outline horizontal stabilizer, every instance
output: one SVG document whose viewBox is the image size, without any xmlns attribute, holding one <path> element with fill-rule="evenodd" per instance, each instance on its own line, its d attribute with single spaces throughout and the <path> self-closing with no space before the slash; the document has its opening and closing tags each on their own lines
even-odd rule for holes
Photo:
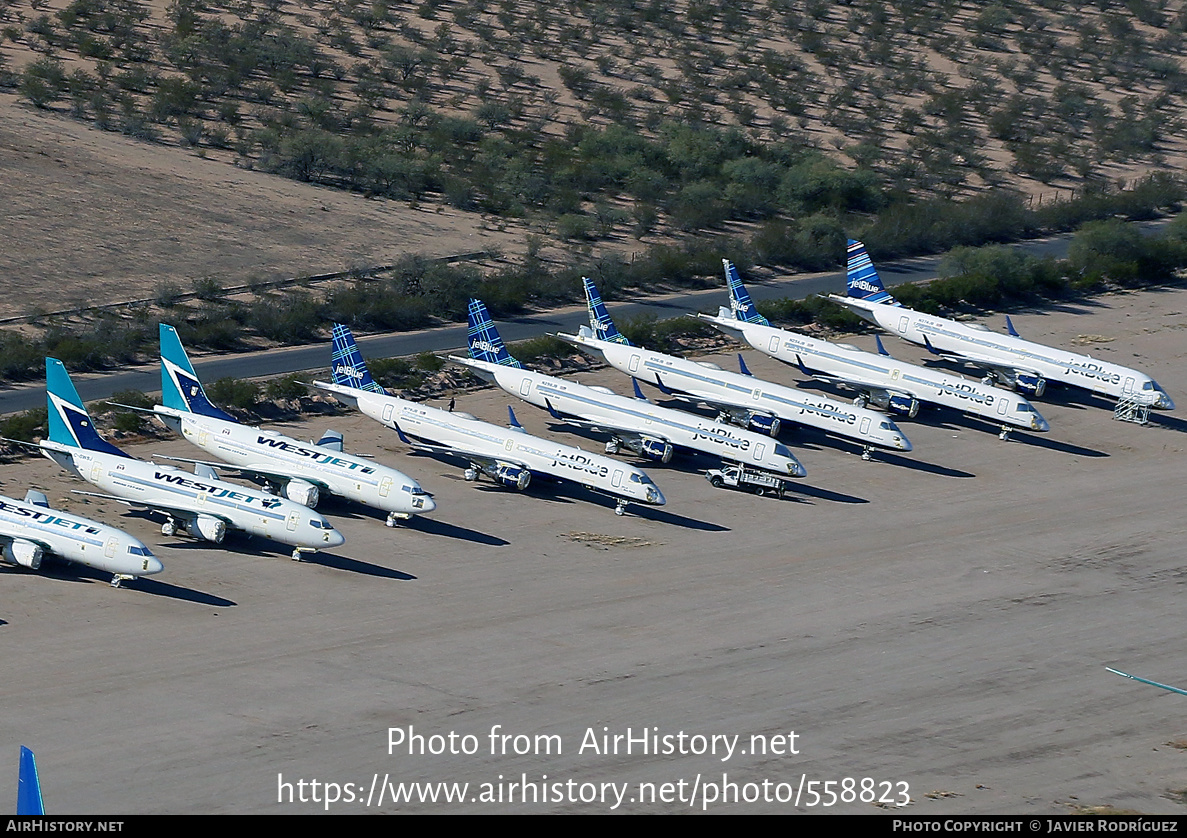
<svg viewBox="0 0 1187 838">
<path fill-rule="evenodd" d="M 344 449 L 344 439 L 343 434 L 334 430 L 327 430 L 315 444 L 341 453 Z"/>
</svg>

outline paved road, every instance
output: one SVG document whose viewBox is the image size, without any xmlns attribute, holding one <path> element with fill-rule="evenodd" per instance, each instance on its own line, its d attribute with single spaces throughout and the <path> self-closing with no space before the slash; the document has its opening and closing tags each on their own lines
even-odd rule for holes
<svg viewBox="0 0 1187 838">
<path fill-rule="evenodd" d="M 194 361 L 196 371 L 204 382 L 212 382 L 224 377 L 247 378 L 268 377 L 329 368 L 329 342 L 312 345 L 292 346 L 258 352 L 215 356 Z M 454 325 L 435 329 L 359 337 L 358 342 L 366 358 L 383 358 L 412 355 L 426 350 L 439 353 L 465 346 L 466 326 Z M 617 319 L 648 313 L 664 319 L 704 311 L 711 312 L 727 301 L 723 287 L 647 298 L 634 303 L 610 303 L 610 311 Z M 158 365 L 152 364 L 108 374 L 75 377 L 76 385 L 84 402 L 107 398 L 117 391 L 132 389 L 150 392 L 160 391 Z M 761 284 L 748 280 L 748 287 L 754 299 L 805 298 L 814 294 L 843 293 L 845 277 L 843 271 L 817 274 L 800 274 Z M 573 307 L 499 321 L 500 334 L 509 342 L 528 339 L 559 330 L 573 331 L 586 322 L 585 307 Z M 879 272 L 887 286 L 933 279 L 943 256 L 931 256 L 878 264 Z M 0 392 L 0 416 L 44 406 L 44 386 L 40 383 L 11 388 Z M 1014 245 L 1030 254 L 1060 258 L 1066 256 L 1070 234 Z M 1141 224 L 1146 232 L 1160 228 L 1164 221 Z"/>
</svg>

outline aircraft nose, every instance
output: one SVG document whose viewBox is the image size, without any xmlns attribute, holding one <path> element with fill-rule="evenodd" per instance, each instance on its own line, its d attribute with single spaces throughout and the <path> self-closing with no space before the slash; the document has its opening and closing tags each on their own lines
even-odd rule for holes
<svg viewBox="0 0 1187 838">
<path fill-rule="evenodd" d="M 896 440 L 899 450 L 909 452 L 913 450 L 913 444 L 904 436 L 900 437 L 897 437 Z"/>
<path fill-rule="evenodd" d="M 647 494 L 647 502 L 653 505 L 662 506 L 666 505 L 666 499 L 660 490 L 655 487 L 649 487 Z"/>
<path fill-rule="evenodd" d="M 1160 392 L 1156 406 L 1161 409 L 1170 410 L 1174 410 L 1175 406 L 1173 400 L 1164 392 Z"/>
<path fill-rule="evenodd" d="M 415 510 L 417 514 L 421 514 L 430 512 L 436 509 L 437 505 L 434 498 L 427 493 L 417 496 L 417 498 L 423 503 Z"/>
<path fill-rule="evenodd" d="M 1036 413 L 1032 420 L 1032 429 L 1041 432 L 1049 431 L 1050 427 L 1046 419 Z"/>
<path fill-rule="evenodd" d="M 345 537 L 336 529 L 332 528 L 323 533 L 323 544 L 319 546 L 326 548 L 334 548 L 340 546 L 345 543 Z"/>
<path fill-rule="evenodd" d="M 794 460 L 788 463 L 787 468 L 788 473 L 793 477 L 806 477 L 806 468 L 798 460 Z"/>
<path fill-rule="evenodd" d="M 142 575 L 149 575 L 158 573 L 163 570 L 163 563 L 154 556 L 147 558 L 143 565 L 145 569 L 141 571 Z"/>
</svg>

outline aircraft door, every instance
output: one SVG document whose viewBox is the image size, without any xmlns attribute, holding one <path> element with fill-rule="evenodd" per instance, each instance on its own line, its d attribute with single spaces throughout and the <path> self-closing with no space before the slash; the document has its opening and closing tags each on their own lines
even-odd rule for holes
<svg viewBox="0 0 1187 838">
<path fill-rule="evenodd" d="M 871 420 L 869 417 L 864 417 L 861 422 L 860 427 L 860 433 L 864 435 L 868 433 L 870 428 Z"/>
<path fill-rule="evenodd" d="M 1135 379 L 1132 377 L 1127 377 L 1125 380 L 1123 390 L 1123 394 L 1128 395 L 1132 395 L 1134 392 L 1134 387 Z"/>
<path fill-rule="evenodd" d="M 768 351 L 772 353 L 776 353 L 779 347 L 779 337 L 776 335 L 772 335 L 770 339 L 769 347 Z"/>
<path fill-rule="evenodd" d="M 612 486 L 616 488 L 621 486 L 622 479 L 623 475 L 623 471 L 619 469 L 615 469 L 613 473 L 612 478 Z"/>
<path fill-rule="evenodd" d="M 1006 415 L 1008 406 L 1008 399 L 1004 398 L 998 398 L 997 412 L 1001 415 Z"/>
<path fill-rule="evenodd" d="M 382 415 L 383 421 L 386 422 L 392 421 L 391 420 L 393 412 L 393 404 L 385 404 Z"/>
<path fill-rule="evenodd" d="M 753 457 L 756 462 L 762 462 L 765 449 L 765 444 L 759 443 L 754 447 Z"/>
<path fill-rule="evenodd" d="M 519 391 L 522 396 L 527 397 L 530 393 L 532 381 L 530 378 L 525 376 L 521 381 Z"/>
<path fill-rule="evenodd" d="M 102 466 L 98 461 L 92 463 L 91 476 L 91 481 L 98 481 L 102 476 Z"/>
<path fill-rule="evenodd" d="M 109 537 L 105 545 L 104 555 L 109 558 L 114 557 L 118 545 L 118 541 L 116 537 Z"/>
<path fill-rule="evenodd" d="M 205 447 L 207 442 L 208 434 L 207 430 L 203 429 L 200 429 L 199 434 L 199 443 L 198 443 L 200 447 Z"/>
<path fill-rule="evenodd" d="M 387 497 L 393 484 L 393 478 L 389 477 L 385 477 L 380 481 L 379 493 L 381 497 Z"/>
<path fill-rule="evenodd" d="M 639 366 L 640 360 L 640 355 L 636 354 L 633 354 L 630 359 L 629 364 L 629 371 L 632 373 L 637 372 Z"/>
<path fill-rule="evenodd" d="M 295 509 L 288 514 L 286 522 L 286 528 L 290 531 L 295 531 L 299 522 L 300 512 Z"/>
<path fill-rule="evenodd" d="M 909 318 L 906 316 L 902 316 L 899 321 L 898 330 L 901 334 L 905 334 L 908 329 L 908 324 Z"/>
</svg>

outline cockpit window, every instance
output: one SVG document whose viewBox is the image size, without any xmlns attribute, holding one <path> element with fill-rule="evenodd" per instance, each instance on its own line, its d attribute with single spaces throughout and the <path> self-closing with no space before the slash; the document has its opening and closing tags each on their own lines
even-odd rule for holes
<svg viewBox="0 0 1187 838">
<path fill-rule="evenodd" d="M 884 421 L 880 423 L 880 428 L 884 430 L 892 430 L 893 428 L 892 423 Z"/>
<path fill-rule="evenodd" d="M 648 476 L 641 474 L 631 474 L 629 478 L 631 482 L 647 485 L 654 483 Z"/>
<path fill-rule="evenodd" d="M 1024 403 L 1016 405 L 1015 412 L 1033 412 L 1033 409 L 1031 405 Z"/>
<path fill-rule="evenodd" d="M 310 519 L 309 523 L 312 527 L 320 529 L 324 529 L 329 528 L 329 525 L 322 522 L 322 521 L 315 519 Z"/>
<path fill-rule="evenodd" d="M 132 555 L 153 557 L 153 555 L 147 547 L 129 546 L 128 549 L 128 553 Z"/>
<path fill-rule="evenodd" d="M 784 445 L 780 443 L 776 443 L 774 447 L 774 454 L 777 456 L 781 456 L 790 459 L 792 455 L 789 449 Z"/>
</svg>

